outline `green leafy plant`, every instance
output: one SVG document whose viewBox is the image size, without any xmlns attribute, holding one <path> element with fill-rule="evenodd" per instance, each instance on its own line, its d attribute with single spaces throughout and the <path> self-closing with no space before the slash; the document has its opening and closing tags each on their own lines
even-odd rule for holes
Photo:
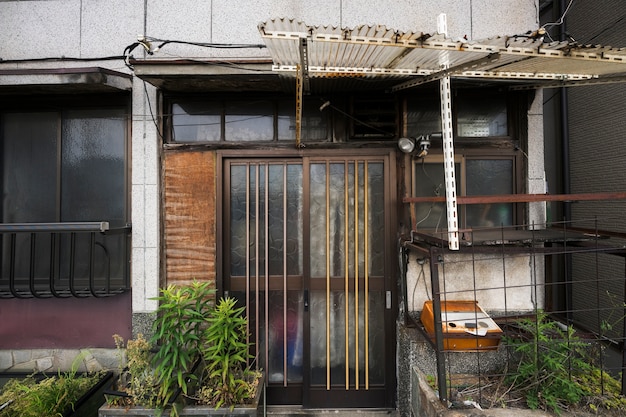
<svg viewBox="0 0 626 417">
<path fill-rule="evenodd" d="M 247 340 L 247 320 L 242 314 L 245 307 L 236 308 L 236 299 L 222 297 L 208 319 L 209 325 L 204 334 L 204 343 L 202 350 L 207 375 L 206 380 L 202 382 L 198 395 L 200 402 L 218 407 L 225 406 L 232 408 L 236 405 L 245 403 L 254 396 L 260 376 L 260 372 L 252 370 L 248 365 L 248 360 L 252 358 L 249 352 L 250 346 Z"/>
<path fill-rule="evenodd" d="M 201 344 L 201 336 L 211 310 L 214 291 L 207 282 L 200 282 L 194 281 L 190 286 L 178 287 L 171 285 L 161 291 L 161 295 L 155 299 L 159 301 L 157 313 L 157 318 L 153 324 L 154 333 L 151 342 L 157 346 L 157 351 L 153 358 L 153 362 L 159 386 L 158 391 L 158 406 L 165 406 L 179 388 L 183 394 L 188 394 L 188 380 L 193 377 L 191 372 L 194 362 L 198 360 Z"/>
<path fill-rule="evenodd" d="M 102 376 L 101 372 L 86 374 L 77 374 L 75 361 L 70 372 L 60 372 L 56 375 L 46 377 L 40 380 L 33 374 L 23 379 L 13 379 L 8 381 L 0 394 L 0 417 L 59 417 L 74 410 L 75 403 L 93 387 L 97 384 Z"/>
<path fill-rule="evenodd" d="M 572 326 L 562 327 L 556 322 L 550 320 L 545 313 L 539 313 L 535 319 L 523 319 L 517 323 L 523 337 L 504 337 L 505 343 L 513 348 L 519 356 L 519 363 L 516 369 L 507 375 L 506 381 L 515 390 L 523 394 L 528 406 L 533 409 L 541 408 L 558 414 L 569 406 L 584 403 L 590 404 L 592 409 L 600 407 L 613 408 L 622 407 L 626 404 L 620 397 L 618 389 L 608 398 L 600 398 L 600 381 L 604 381 L 607 387 L 611 384 L 618 388 L 618 383 L 607 374 L 593 365 L 588 343 L 576 336 Z"/>
</svg>

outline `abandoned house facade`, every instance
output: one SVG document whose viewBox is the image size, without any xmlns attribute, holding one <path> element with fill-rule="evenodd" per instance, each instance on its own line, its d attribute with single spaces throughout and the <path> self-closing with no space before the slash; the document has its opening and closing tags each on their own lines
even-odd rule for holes
<svg viewBox="0 0 626 417">
<path fill-rule="evenodd" d="M 506 226 L 541 233 L 548 218 L 547 204 L 539 199 L 496 199 L 463 205 L 462 197 L 545 194 L 543 90 L 536 82 L 548 80 L 562 69 L 542 61 L 543 39 L 532 33 L 541 26 L 538 0 L 398 2 L 328 0 L 310 5 L 288 0 L 251 2 L 244 7 L 228 1 L 0 1 L 0 132 L 3 188 L 0 295 L 0 370 L 66 368 L 81 349 L 89 349 L 86 367 L 114 367 L 113 333 L 126 338 L 150 333 L 160 287 L 187 284 L 194 280 L 214 282 L 219 295 L 235 296 L 246 308 L 259 365 L 268 372 L 268 403 L 317 407 L 406 407 L 399 387 L 410 383 L 397 365 L 402 316 L 419 311 L 433 297 L 433 260 L 445 260 L 449 299 L 475 299 L 476 276 L 480 274 L 480 306 L 493 313 L 544 308 L 546 294 L 528 289 L 545 280 L 544 258 L 522 253 L 502 259 L 457 250 L 475 238 L 468 230 L 503 230 Z M 521 51 L 530 55 L 530 68 L 496 72 L 497 65 L 516 65 Z M 546 65 L 550 67 L 541 79 L 519 80 Z M 433 258 L 428 247 L 447 249 Z M 502 296 L 503 275 L 509 282 Z M 557 44 L 552 54 L 563 56 Z"/>
</svg>

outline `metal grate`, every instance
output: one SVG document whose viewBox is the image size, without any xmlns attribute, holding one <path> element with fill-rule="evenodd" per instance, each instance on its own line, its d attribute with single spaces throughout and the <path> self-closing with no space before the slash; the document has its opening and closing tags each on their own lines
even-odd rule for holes
<svg viewBox="0 0 626 417">
<path fill-rule="evenodd" d="M 0 255 L 2 260 L 0 282 L 0 298 L 27 298 L 104 297 L 122 293 L 130 289 L 129 268 L 130 225 L 111 228 L 109 222 L 46 223 L 0 224 Z"/>
</svg>

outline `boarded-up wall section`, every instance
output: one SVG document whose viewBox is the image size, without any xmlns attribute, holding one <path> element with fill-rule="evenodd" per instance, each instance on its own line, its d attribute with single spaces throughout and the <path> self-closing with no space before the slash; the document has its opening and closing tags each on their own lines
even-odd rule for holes
<svg viewBox="0 0 626 417">
<path fill-rule="evenodd" d="M 167 284 L 185 285 L 194 280 L 215 282 L 216 231 L 215 186 L 215 164 L 216 158 L 214 152 L 166 152 L 164 159 L 164 234 Z"/>
</svg>

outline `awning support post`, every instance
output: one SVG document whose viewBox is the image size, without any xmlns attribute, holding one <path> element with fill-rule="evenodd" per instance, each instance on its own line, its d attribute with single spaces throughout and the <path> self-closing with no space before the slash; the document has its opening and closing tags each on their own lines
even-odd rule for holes
<svg viewBox="0 0 626 417">
<path fill-rule="evenodd" d="M 444 165 L 444 171 L 446 204 L 449 250 L 459 250 L 458 217 L 456 195 L 455 162 L 453 139 L 451 87 L 450 76 L 445 76 L 440 81 L 440 94 Z M 438 18 L 438 32 L 447 36 L 447 23 L 445 14 L 440 14 Z M 445 53 L 443 53 L 440 63 L 444 70 L 448 69 L 449 63 Z"/>
</svg>

